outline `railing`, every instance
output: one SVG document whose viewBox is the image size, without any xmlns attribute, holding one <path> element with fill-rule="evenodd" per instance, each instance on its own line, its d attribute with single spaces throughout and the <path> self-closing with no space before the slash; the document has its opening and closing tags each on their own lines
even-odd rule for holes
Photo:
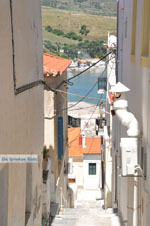
<svg viewBox="0 0 150 226">
<path fill-rule="evenodd" d="M 65 199 L 62 187 L 60 187 L 60 206 L 61 210 L 63 207 L 67 207 L 67 200 Z M 64 200 L 64 204 L 63 206 L 63 202 Z"/>
<path fill-rule="evenodd" d="M 57 180 L 56 187 L 56 202 L 59 203 L 60 207 L 60 208 L 67 207 L 67 200 L 65 198 L 62 187 L 61 186 L 61 180 L 64 170 L 64 164 L 67 153 L 67 146 L 66 144 L 66 149 L 63 157 L 61 170 L 60 173 L 60 174 Z M 57 198 L 59 195 L 60 194 L 59 200 L 57 200 Z M 64 206 L 63 204 L 64 202 Z"/>
</svg>

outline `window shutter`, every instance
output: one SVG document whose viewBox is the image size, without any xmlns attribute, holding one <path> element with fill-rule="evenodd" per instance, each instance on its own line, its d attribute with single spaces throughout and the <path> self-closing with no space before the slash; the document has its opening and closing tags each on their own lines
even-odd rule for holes
<svg viewBox="0 0 150 226">
<path fill-rule="evenodd" d="M 58 117 L 58 160 L 61 160 L 62 159 L 63 151 L 63 117 Z"/>
</svg>

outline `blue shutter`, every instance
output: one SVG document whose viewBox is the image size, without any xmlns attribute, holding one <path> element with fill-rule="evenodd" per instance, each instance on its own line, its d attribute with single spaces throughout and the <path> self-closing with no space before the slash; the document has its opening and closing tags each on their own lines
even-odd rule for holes
<svg viewBox="0 0 150 226">
<path fill-rule="evenodd" d="M 58 160 L 61 160 L 62 159 L 63 151 L 63 117 L 58 117 Z"/>
</svg>

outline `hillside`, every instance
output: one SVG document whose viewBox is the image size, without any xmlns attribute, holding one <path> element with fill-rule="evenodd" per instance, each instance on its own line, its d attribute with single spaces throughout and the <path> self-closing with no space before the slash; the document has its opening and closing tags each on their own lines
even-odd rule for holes
<svg viewBox="0 0 150 226">
<path fill-rule="evenodd" d="M 41 0 L 42 5 L 60 9 L 67 10 L 80 11 L 92 14 L 106 16 L 116 16 L 117 8 L 117 0 Z"/>
<path fill-rule="evenodd" d="M 106 49 L 104 47 L 106 41 L 107 43 L 107 38 L 108 32 L 115 35 L 116 33 L 116 17 L 110 17 L 94 15 L 82 12 L 63 10 L 58 9 L 50 7 L 46 7 L 42 6 L 42 16 L 43 38 L 43 43 L 44 51 L 49 52 L 55 55 L 61 56 L 67 58 L 75 59 L 76 58 L 85 58 L 89 56 L 94 58 L 103 56 L 106 52 Z"/>
<path fill-rule="evenodd" d="M 51 40 L 52 43 L 60 42 L 61 43 L 76 44 L 77 42 L 78 41 L 70 40 L 68 39 L 63 37 L 57 36 L 51 33 L 46 31 L 45 28 L 48 24 L 49 25 L 53 28 L 61 30 L 64 32 L 68 32 L 72 31 L 78 34 L 79 34 L 80 27 L 84 24 L 85 24 L 90 31 L 90 32 L 87 36 L 83 36 L 83 40 L 90 40 L 88 41 L 97 40 L 105 40 L 106 42 L 108 33 L 109 32 L 113 34 L 116 34 L 116 18 L 104 17 L 102 16 L 92 15 L 85 13 L 70 11 L 56 9 L 47 7 L 43 7 L 42 10 L 42 17 L 43 35 L 43 39 L 46 40 Z"/>
</svg>

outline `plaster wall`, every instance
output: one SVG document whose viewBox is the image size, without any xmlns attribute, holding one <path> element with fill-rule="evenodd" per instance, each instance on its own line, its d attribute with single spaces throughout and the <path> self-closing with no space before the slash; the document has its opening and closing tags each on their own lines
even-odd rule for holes
<svg viewBox="0 0 150 226">
<path fill-rule="evenodd" d="M 115 186 L 115 175 L 113 174 L 115 165 L 115 154 L 113 145 L 112 140 L 112 134 L 113 136 L 112 130 L 112 126 L 113 122 L 112 118 L 112 114 L 106 114 L 107 122 L 107 131 L 106 135 L 104 132 L 105 150 L 105 155 L 104 159 L 105 163 L 105 176 L 104 195 L 104 202 L 105 208 L 112 208 L 113 206 L 114 201 L 113 194 L 115 194 L 114 188 Z M 116 60 L 115 55 L 116 54 L 112 53 L 108 56 L 109 61 L 107 67 L 107 97 L 109 100 L 109 91 L 116 83 Z M 114 47 L 116 44 L 116 37 L 112 35 L 108 35 L 108 46 Z M 113 107 L 109 105 L 111 104 L 107 102 L 106 105 L 106 110 L 107 112 L 111 112 L 112 108 Z"/>
<path fill-rule="evenodd" d="M 131 49 L 132 27 L 132 6 L 133 1 L 126 0 L 128 1 L 124 1 L 123 14 L 124 16 L 120 18 L 120 22 L 119 38 L 120 42 L 119 49 L 119 80 L 125 85 L 130 88 L 130 92 L 128 93 L 127 98 L 129 106 L 129 110 L 134 114 L 137 119 L 139 123 L 140 132 L 142 136 L 142 140 L 139 149 L 139 156 L 141 156 L 141 146 L 144 146 L 144 151 L 147 155 L 147 163 L 150 159 L 149 150 L 150 150 L 149 143 L 149 125 L 150 111 L 149 107 L 150 97 L 149 87 L 150 77 L 150 68 L 145 66 L 141 62 L 141 53 L 142 33 L 142 29 L 143 1 L 137 1 L 137 10 L 136 33 L 136 48 L 134 60 L 131 57 Z M 150 215 L 148 200 L 149 198 L 150 188 L 150 184 L 148 178 L 149 173 L 150 175 L 150 166 L 147 164 L 146 168 L 147 174 L 146 180 L 142 179 L 139 179 L 138 184 L 139 205 L 138 220 L 139 225 L 146 226 L 150 224 L 149 214 Z M 124 210 L 124 197 L 128 198 L 127 197 L 129 192 L 132 192 L 132 183 L 128 187 L 128 191 L 120 189 L 122 182 L 129 183 L 123 179 L 120 179 L 119 208 L 122 214 L 123 220 L 127 222 L 127 225 L 131 225 L 131 218 L 130 214 L 125 214 Z M 123 134 L 123 130 L 121 128 L 120 134 Z"/>
<path fill-rule="evenodd" d="M 83 188 L 83 162 L 73 162 L 72 164 L 73 170 L 73 174 L 71 174 L 75 177 L 76 181 L 77 188 Z"/>
<path fill-rule="evenodd" d="M 100 188 L 100 182 L 101 168 L 101 164 L 100 160 L 84 160 L 83 162 L 84 176 L 83 183 L 84 183 L 83 187 L 84 185 L 84 189 L 96 189 Z M 96 175 L 89 175 L 89 163 L 96 163 Z"/>
<path fill-rule="evenodd" d="M 32 201 L 31 214 L 30 222 L 28 222 L 28 226 L 41 225 L 41 218 L 42 214 L 41 209 L 42 180 L 41 175 L 41 155 L 43 147 L 44 139 L 43 133 L 44 129 L 44 113 L 43 86 L 41 85 L 36 86 L 17 95 L 14 92 L 14 71 L 15 69 L 16 84 L 16 88 L 38 80 L 43 80 L 42 65 L 42 46 L 40 1 L 34 0 L 21 1 L 19 0 L 13 1 L 11 6 L 9 0 L 2 0 L 0 3 L 0 56 L 1 86 L 0 105 L 1 103 L 0 120 L 1 128 L 0 137 L 1 147 L 0 154 L 39 154 L 39 163 L 34 165 L 34 163 L 32 169 L 34 177 L 32 179 L 32 193 L 31 197 Z M 3 208 L 0 209 L 1 226 L 21 226 L 25 224 L 26 200 L 26 164 L 11 164 L 7 165 L 1 164 L 0 171 L 1 185 L 2 183 L 1 190 L 0 203 L 3 203 Z M 11 11 L 13 14 L 13 18 L 11 18 Z M 12 37 L 14 44 L 14 49 L 12 43 Z"/>
<path fill-rule="evenodd" d="M 44 103 L 45 115 L 48 119 L 44 119 L 45 126 L 45 130 L 44 143 L 49 150 L 51 162 L 51 172 L 54 176 L 53 181 L 55 189 L 55 192 L 56 200 L 60 205 L 61 201 L 61 188 L 62 188 L 64 199 L 67 200 L 67 185 L 68 183 L 67 178 L 64 172 L 64 168 L 68 161 L 67 140 L 68 140 L 67 125 L 68 120 L 67 115 L 67 95 L 59 92 L 55 93 L 49 90 L 45 90 L 44 93 Z M 62 159 L 63 160 L 58 160 L 58 134 L 57 125 L 58 117 L 59 117 L 61 116 L 63 117 L 64 141 L 64 149 L 63 147 L 64 153 Z M 47 85 L 54 89 L 58 88 L 58 86 L 60 90 L 66 91 L 66 87 L 64 82 L 63 84 L 62 82 L 67 79 L 67 75 L 66 70 L 61 76 L 51 77 L 45 78 Z M 54 190 L 51 195 L 52 196 L 54 201 Z"/>
</svg>

